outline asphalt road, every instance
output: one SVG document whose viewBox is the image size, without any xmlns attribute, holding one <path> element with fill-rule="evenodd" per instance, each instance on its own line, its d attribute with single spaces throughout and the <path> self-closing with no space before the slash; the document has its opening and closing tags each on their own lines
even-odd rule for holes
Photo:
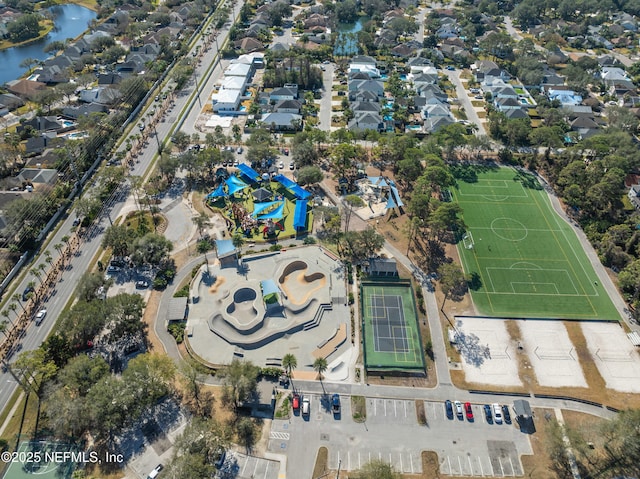
<svg viewBox="0 0 640 479">
<path fill-rule="evenodd" d="M 68 266 L 54 290 L 54 294 L 42 305 L 48 308 L 48 315 L 41 325 L 37 327 L 32 322 L 21 342 L 22 351 L 32 350 L 39 347 L 52 330 L 59 315 L 73 294 L 82 275 L 88 268 L 92 259 L 100 249 L 103 233 L 109 223 L 108 214 L 111 219 L 115 219 L 123 208 L 129 189 L 126 184 L 121 187 L 121 195 L 110 202 L 104 210 L 105 214 L 98 222 L 90 227 L 86 233 L 77 254 L 70 259 Z M 196 83 L 192 81 L 183 91 L 177 94 L 173 108 L 166 116 L 166 121 L 158 123 L 156 128 L 159 141 L 163 142 L 169 138 L 173 124 L 177 121 L 180 112 L 187 114 L 187 121 L 193 117 L 197 98 L 190 98 Z M 149 167 L 157 152 L 157 145 L 152 136 L 147 146 L 138 157 L 134 167 L 130 172 L 131 175 L 143 176 Z M 75 216 L 70 214 L 50 239 L 46 248 L 51 252 L 54 264 L 59 255 L 53 246 L 58 243 L 64 243 L 61 238 L 71 235 Z M 0 373 L 0 410 L 4 410 L 18 386 L 11 373 Z M 203 77 L 208 66 L 212 64 L 217 52 L 215 42 L 206 54 L 197 70 L 198 79 Z M 26 273 L 21 280 L 15 282 L 15 289 L 6 294 L 21 293 L 27 287 L 28 283 L 37 279 Z M 219 31 L 218 44 L 222 48 L 230 29 L 226 27 Z M 39 256 L 24 271 L 28 271 L 45 261 Z M 234 8 L 234 16 L 239 13 L 242 3 L 238 3 Z M 202 43 L 201 39 L 194 44 L 190 54 Z M 138 133 L 138 129 L 135 125 L 128 136 Z M 147 111 L 143 111 L 138 117 L 144 118 Z M 220 65 L 216 65 L 215 71 L 220 72 Z M 157 107 L 152 104 L 147 110 Z M 17 353 L 10 360 L 15 360 Z M 191 108 L 185 111 L 188 104 Z"/>
</svg>

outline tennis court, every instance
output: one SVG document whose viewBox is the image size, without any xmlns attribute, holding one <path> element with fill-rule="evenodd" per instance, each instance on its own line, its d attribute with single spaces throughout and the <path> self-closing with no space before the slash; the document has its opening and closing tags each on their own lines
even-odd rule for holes
<svg viewBox="0 0 640 479">
<path fill-rule="evenodd" d="M 34 475 L 39 479 L 70 479 L 74 470 L 76 465 L 74 461 L 82 456 L 74 457 L 77 453 L 77 448 L 71 444 L 43 441 L 25 441 L 20 444 L 18 450 L 14 456 L 14 460 L 10 461 L 9 466 L 5 474 L 3 479 L 33 479 Z"/>
<path fill-rule="evenodd" d="M 548 196 L 534 176 L 527 172 L 508 167 L 492 168 L 473 166 L 456 167 L 457 186 L 452 189 L 453 198 L 462 208 L 467 230 L 457 246 L 464 271 L 473 278 L 471 294 L 478 313 L 489 316 L 524 318 L 551 318 L 619 320 L 619 316 L 610 298 L 602 286 L 589 259 L 571 226 L 555 212 Z"/>
<path fill-rule="evenodd" d="M 422 350 L 412 289 L 409 283 L 396 282 L 392 283 L 376 282 L 362 282 L 361 287 L 361 305 L 364 337 L 365 365 L 368 370 L 395 370 L 424 371 L 424 364 Z"/>
</svg>

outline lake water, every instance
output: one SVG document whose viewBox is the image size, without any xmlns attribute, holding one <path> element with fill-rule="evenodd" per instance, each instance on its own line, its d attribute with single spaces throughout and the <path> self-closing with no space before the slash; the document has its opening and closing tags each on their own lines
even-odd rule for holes
<svg viewBox="0 0 640 479">
<path fill-rule="evenodd" d="M 0 51 L 0 84 L 19 78 L 27 71 L 18 65 L 27 58 L 34 58 L 42 61 L 52 55 L 43 51 L 44 47 L 53 41 L 63 41 L 69 38 L 74 38 L 80 35 L 88 29 L 88 23 L 96 17 L 96 12 L 81 6 L 73 4 L 67 4 L 48 8 L 52 13 L 55 27 L 46 37 L 36 42 L 26 45 L 14 47 Z"/>
<path fill-rule="evenodd" d="M 358 54 L 358 49 L 357 32 L 363 29 L 363 25 L 370 19 L 367 17 L 360 17 L 355 23 L 345 24 L 340 22 L 337 27 L 338 36 L 337 36 L 334 48 L 334 54 L 347 56 Z"/>
</svg>

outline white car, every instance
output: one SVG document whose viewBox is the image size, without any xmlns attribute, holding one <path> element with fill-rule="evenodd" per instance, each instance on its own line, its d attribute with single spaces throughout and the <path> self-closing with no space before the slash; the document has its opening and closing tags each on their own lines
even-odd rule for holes
<svg viewBox="0 0 640 479">
<path fill-rule="evenodd" d="M 39 311 L 38 312 L 35 317 L 35 322 L 36 326 L 39 326 L 45 318 L 47 314 L 47 310 L 48 309 L 44 308 Z"/>
<path fill-rule="evenodd" d="M 304 396 L 302 401 L 302 405 L 301 412 L 303 416 L 309 416 L 310 414 L 310 400 L 309 396 Z"/>
<path fill-rule="evenodd" d="M 455 402 L 454 400 L 454 408 L 457 416 L 461 419 L 465 416 L 464 415 L 462 404 L 461 402 L 456 400 Z"/>
<path fill-rule="evenodd" d="M 494 422 L 497 424 L 502 424 L 503 420 L 502 417 L 502 413 L 500 405 L 498 403 L 494 403 L 493 405 L 492 403 Z"/>
<path fill-rule="evenodd" d="M 284 167 L 284 163 L 285 162 L 281 161 L 278 164 L 278 168 L 281 169 L 285 168 Z"/>
</svg>

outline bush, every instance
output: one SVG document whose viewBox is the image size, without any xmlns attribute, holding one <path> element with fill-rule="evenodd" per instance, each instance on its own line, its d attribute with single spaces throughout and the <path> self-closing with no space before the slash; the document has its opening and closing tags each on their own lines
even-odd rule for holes
<svg viewBox="0 0 640 479">
<path fill-rule="evenodd" d="M 282 245 L 278 244 L 274 244 L 269 247 L 269 251 L 280 251 L 283 247 Z"/>
<path fill-rule="evenodd" d="M 210 241 L 206 240 L 200 240 L 197 244 L 197 249 L 198 253 L 202 254 L 206 253 L 211 250 L 212 246 Z"/>
<path fill-rule="evenodd" d="M 349 292 L 348 296 L 348 300 L 349 304 L 353 304 L 354 302 L 354 296 L 353 292 Z"/>
<path fill-rule="evenodd" d="M 182 297 L 189 297 L 189 284 L 187 284 L 182 287 L 182 288 L 175 292 L 176 293 L 172 296 L 177 298 Z"/>
<path fill-rule="evenodd" d="M 308 245 L 316 244 L 316 240 L 315 238 L 311 236 L 307 236 L 303 241 L 303 244 Z"/>
<path fill-rule="evenodd" d="M 153 281 L 153 288 L 157 290 L 162 290 L 166 288 L 168 283 L 165 277 L 160 275 L 157 275 L 155 279 Z"/>
<path fill-rule="evenodd" d="M 279 378 L 284 372 L 285 371 L 281 368 L 275 367 L 265 367 L 260 369 L 260 375 L 264 377 L 275 378 Z"/>
<path fill-rule="evenodd" d="M 168 328 L 168 332 L 173 336 L 177 344 L 183 343 L 184 339 L 184 334 L 186 327 L 186 321 L 182 321 L 180 322 L 176 322 L 169 324 Z"/>
</svg>

